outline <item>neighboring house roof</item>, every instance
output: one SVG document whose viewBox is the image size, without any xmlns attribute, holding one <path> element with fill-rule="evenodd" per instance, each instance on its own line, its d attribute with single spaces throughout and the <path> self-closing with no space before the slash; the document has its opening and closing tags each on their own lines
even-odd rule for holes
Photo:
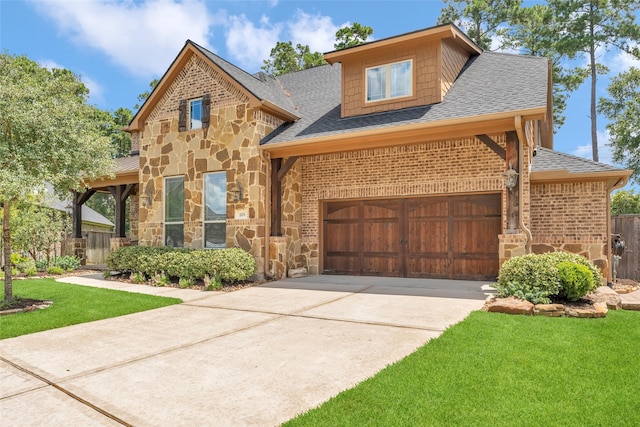
<svg viewBox="0 0 640 427">
<path fill-rule="evenodd" d="M 392 111 L 345 118 L 340 118 L 340 107 L 341 73 L 339 64 L 323 66 L 279 76 L 285 87 L 291 94 L 301 117 L 298 121 L 284 125 L 262 140 L 263 145 L 362 131 L 455 119 L 460 119 L 509 112 L 547 109 L 548 59 L 537 57 L 486 52 L 470 59 L 441 103 Z"/>
<path fill-rule="evenodd" d="M 571 155 L 542 147 L 538 147 L 536 155 L 533 159 L 531 166 L 531 178 L 532 182 L 557 180 L 589 177 L 606 179 L 610 178 L 615 179 L 628 179 L 632 171 L 630 171 L 606 164 L 592 161 L 584 158 Z"/>
<path fill-rule="evenodd" d="M 106 227 L 114 227 L 114 224 L 105 217 L 89 207 L 85 205 L 82 205 L 82 219 L 83 223 L 89 223 Z M 57 210 L 66 213 L 67 207 L 72 202 L 59 200 L 53 193 L 52 187 L 47 184 L 46 190 L 47 195 L 44 200 L 43 205 L 49 208 Z"/>
</svg>

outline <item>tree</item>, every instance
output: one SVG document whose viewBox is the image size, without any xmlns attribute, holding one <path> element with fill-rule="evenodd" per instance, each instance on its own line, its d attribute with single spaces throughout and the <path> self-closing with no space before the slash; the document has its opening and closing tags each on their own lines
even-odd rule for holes
<svg viewBox="0 0 640 427">
<path fill-rule="evenodd" d="M 640 193 L 635 194 L 633 190 L 621 190 L 613 194 L 611 202 L 611 215 L 634 214 L 640 214 Z"/>
<path fill-rule="evenodd" d="M 66 214 L 50 208 L 44 207 L 31 203 L 21 203 L 18 209 L 19 214 L 11 219 L 12 237 L 11 235 L 12 247 L 28 253 L 36 262 L 39 255 L 44 254 L 49 267 L 50 263 L 50 256 L 55 244 L 59 243 L 62 239 L 63 233 L 69 226 L 69 222 Z"/>
<path fill-rule="evenodd" d="M 112 152 L 109 141 L 101 132 L 101 115 L 97 109 L 87 104 L 88 90 L 76 75 L 67 70 L 59 69 L 47 70 L 24 56 L 14 56 L 4 52 L 0 57 L 0 117 L 2 128 L 2 136 L 0 142 L 0 201 L 4 209 L 3 232 L 3 254 L 5 262 L 5 276 L 4 299 L 8 302 L 13 301 L 11 267 L 11 230 L 10 223 L 11 207 L 33 194 L 47 182 L 51 184 L 59 196 L 67 195 L 69 190 L 83 191 L 83 177 L 93 180 L 109 174 L 112 164 Z"/>
<path fill-rule="evenodd" d="M 356 46 L 365 43 L 369 37 L 373 34 L 374 31 L 371 27 L 362 25 L 355 21 L 352 26 L 348 26 L 338 29 L 335 35 L 336 41 L 333 47 L 337 50 L 341 50 L 350 47 Z"/>
<path fill-rule="evenodd" d="M 570 93 L 576 89 L 584 80 L 588 76 L 580 69 L 569 69 L 562 65 L 563 56 L 558 51 L 556 46 L 559 36 L 557 31 L 558 23 L 551 7 L 544 4 L 537 4 L 530 7 L 523 7 L 512 15 L 510 25 L 501 29 L 499 33 L 503 38 L 503 48 L 509 48 L 528 55 L 545 57 L 550 59 L 552 67 L 553 97 L 553 108 L 554 127 L 558 130 L 564 123 L 565 119 L 564 112 L 566 108 L 566 101 Z"/>
<path fill-rule="evenodd" d="M 597 88 L 597 74 L 605 74 L 610 70 L 597 58 L 597 51 L 602 48 L 606 49 L 615 48 L 633 54 L 638 52 L 629 43 L 640 39 L 640 26 L 635 23 L 635 11 L 640 8 L 640 3 L 636 0 L 549 0 L 549 4 L 552 8 L 559 22 L 565 23 L 558 30 L 559 37 L 557 45 L 558 51 L 572 60 L 579 55 L 586 55 L 589 63 L 585 69 L 590 77 L 591 87 L 590 117 L 591 121 L 592 157 L 594 161 L 598 161 L 597 112 L 596 98 Z"/>
<path fill-rule="evenodd" d="M 603 113 L 611 122 L 606 126 L 610 136 L 610 144 L 613 149 L 613 160 L 633 170 L 632 179 L 640 185 L 640 69 L 634 67 L 612 79 L 608 89 L 609 97 L 601 98 L 598 108 L 599 112 Z"/>
<path fill-rule="evenodd" d="M 437 22 L 438 24 L 453 23 L 462 28 L 469 37 L 484 50 L 490 50 L 493 41 L 497 40 L 500 33 L 500 28 L 506 23 L 511 22 L 512 17 L 520 8 L 521 0 L 443 0 L 446 5 L 442 10 Z"/>
<path fill-rule="evenodd" d="M 153 79 L 149 84 L 149 90 L 146 91 L 138 95 L 137 98 L 138 103 L 134 105 L 134 110 L 139 110 L 144 103 L 148 98 L 157 85 L 158 85 L 159 81 L 158 79 Z M 130 121 L 133 117 L 131 117 Z"/>
<path fill-rule="evenodd" d="M 263 61 L 264 65 L 261 68 L 266 72 L 276 76 L 317 66 L 325 63 L 324 59 L 321 53 L 317 52 L 311 52 L 308 45 L 297 44 L 294 49 L 292 41 L 286 42 L 277 42 L 276 46 L 271 50 L 270 59 Z"/>
</svg>

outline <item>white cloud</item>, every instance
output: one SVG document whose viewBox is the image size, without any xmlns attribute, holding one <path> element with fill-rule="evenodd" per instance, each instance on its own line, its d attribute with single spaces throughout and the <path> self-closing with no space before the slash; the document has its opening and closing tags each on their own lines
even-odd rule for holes
<svg viewBox="0 0 640 427">
<path fill-rule="evenodd" d="M 255 72 L 263 65 L 263 60 L 268 58 L 271 50 L 280 39 L 280 35 L 282 26 L 279 24 L 271 24 L 267 17 L 263 16 L 258 26 L 248 20 L 244 14 L 237 16 L 229 16 L 227 20 L 226 37 L 226 44 L 227 50 L 232 58 L 225 58 L 230 60 L 233 59 L 236 65 L 250 72 Z"/>
<path fill-rule="evenodd" d="M 613 162 L 612 157 L 612 151 L 609 145 L 610 137 L 608 131 L 597 131 L 598 141 L 598 152 L 599 162 L 612 165 L 621 166 Z M 592 147 L 591 142 L 587 144 L 578 146 L 572 153 L 574 155 L 592 160 Z"/>
<path fill-rule="evenodd" d="M 78 45 L 85 46 L 100 50 L 115 63 L 128 69 L 131 73 L 145 77 L 157 77 L 164 72 L 188 38 L 206 47 L 213 17 L 209 15 L 205 2 L 201 0 L 153 0 L 142 2 L 126 1 L 108 2 L 95 0 L 75 1 L 53 0 L 41 0 L 34 3 L 39 11 L 53 19 L 61 31 L 70 34 Z"/>
<path fill-rule="evenodd" d="M 331 17 L 319 15 L 310 15 L 299 9 L 291 20 L 287 24 L 294 46 L 295 44 L 309 45 L 311 52 L 317 51 L 322 53 L 334 50 L 335 34 L 340 27 L 333 24 Z"/>
<path fill-rule="evenodd" d="M 617 74 L 628 70 L 632 67 L 640 68 L 640 60 L 625 52 L 619 51 L 606 62 L 611 72 Z M 631 45 L 637 47 L 638 47 L 638 42 Z"/>
</svg>

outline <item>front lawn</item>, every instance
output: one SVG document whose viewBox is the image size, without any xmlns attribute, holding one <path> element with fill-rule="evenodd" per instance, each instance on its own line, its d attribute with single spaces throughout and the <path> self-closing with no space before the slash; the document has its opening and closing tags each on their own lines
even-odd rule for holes
<svg viewBox="0 0 640 427">
<path fill-rule="evenodd" d="M 640 312 L 610 311 L 605 319 L 552 318 L 516 316 L 475 311 L 464 321 L 452 327 L 414 353 L 352 389 L 345 391 L 319 407 L 285 424 L 289 426 L 450 426 L 464 425 L 499 426 L 579 425 L 584 426 L 640 426 L 640 379 L 638 375 L 640 359 Z"/>
<path fill-rule="evenodd" d="M 143 311 L 179 303 L 179 299 L 146 295 L 115 290 L 103 289 L 57 282 L 52 279 L 33 279 L 31 280 L 17 280 L 13 282 L 13 294 L 24 298 L 54 301 L 53 305 L 45 309 L 8 315 L 0 317 L 0 339 L 8 338 L 51 329 Z"/>
</svg>

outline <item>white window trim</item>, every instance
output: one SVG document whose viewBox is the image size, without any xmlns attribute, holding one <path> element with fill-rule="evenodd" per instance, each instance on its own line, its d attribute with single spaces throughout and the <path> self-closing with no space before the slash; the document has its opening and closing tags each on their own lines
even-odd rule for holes
<svg viewBox="0 0 640 427">
<path fill-rule="evenodd" d="M 198 97 L 200 98 L 195 98 L 188 101 L 188 105 L 189 111 L 188 109 L 189 126 L 188 130 L 193 130 L 202 129 L 203 104 L 203 100 L 202 97 Z M 200 101 L 200 126 L 198 127 L 193 127 L 192 115 L 191 110 L 192 112 L 192 103 L 196 101 Z"/>
<path fill-rule="evenodd" d="M 364 78 L 365 92 L 365 103 L 368 104 L 388 101 L 390 100 L 413 97 L 414 88 L 414 73 L 413 58 L 411 58 L 389 63 L 381 64 L 365 68 Z M 410 67 L 410 74 L 411 78 L 410 85 L 410 90 L 409 94 L 391 97 L 391 66 L 397 64 L 404 63 L 409 61 Z M 368 71 L 374 69 L 383 67 L 386 69 L 385 76 L 386 80 L 385 87 L 385 97 L 380 99 L 372 100 L 368 100 L 368 94 L 369 90 L 368 81 Z"/>
<path fill-rule="evenodd" d="M 206 224 L 220 223 L 224 223 L 226 228 L 226 219 L 212 220 L 206 220 L 206 211 L 207 203 L 206 196 L 207 192 L 206 185 L 206 176 L 212 174 L 221 174 L 225 175 L 225 182 L 226 180 L 226 173 L 223 171 L 211 171 L 203 174 L 203 210 L 202 239 L 202 243 L 203 249 L 207 249 L 212 250 L 221 249 L 223 248 L 206 248 Z M 226 190 L 225 192 L 225 204 L 226 202 Z M 226 241 L 225 246 L 226 248 Z"/>
<path fill-rule="evenodd" d="M 167 188 L 167 180 L 178 178 L 182 178 L 183 182 L 183 190 L 184 188 L 184 176 L 177 175 L 175 176 L 169 176 L 164 178 L 163 198 L 164 202 L 162 214 L 163 214 L 162 239 L 162 245 L 166 247 L 166 225 L 168 224 L 170 225 L 181 224 L 183 228 L 183 237 L 184 235 L 184 214 L 183 216 L 183 220 L 179 222 L 178 221 L 172 222 L 166 221 L 166 205 L 168 201 L 166 192 Z M 183 198 L 183 207 L 184 205 L 184 196 Z M 183 248 L 184 246 L 184 240 L 183 242 Z"/>
</svg>

